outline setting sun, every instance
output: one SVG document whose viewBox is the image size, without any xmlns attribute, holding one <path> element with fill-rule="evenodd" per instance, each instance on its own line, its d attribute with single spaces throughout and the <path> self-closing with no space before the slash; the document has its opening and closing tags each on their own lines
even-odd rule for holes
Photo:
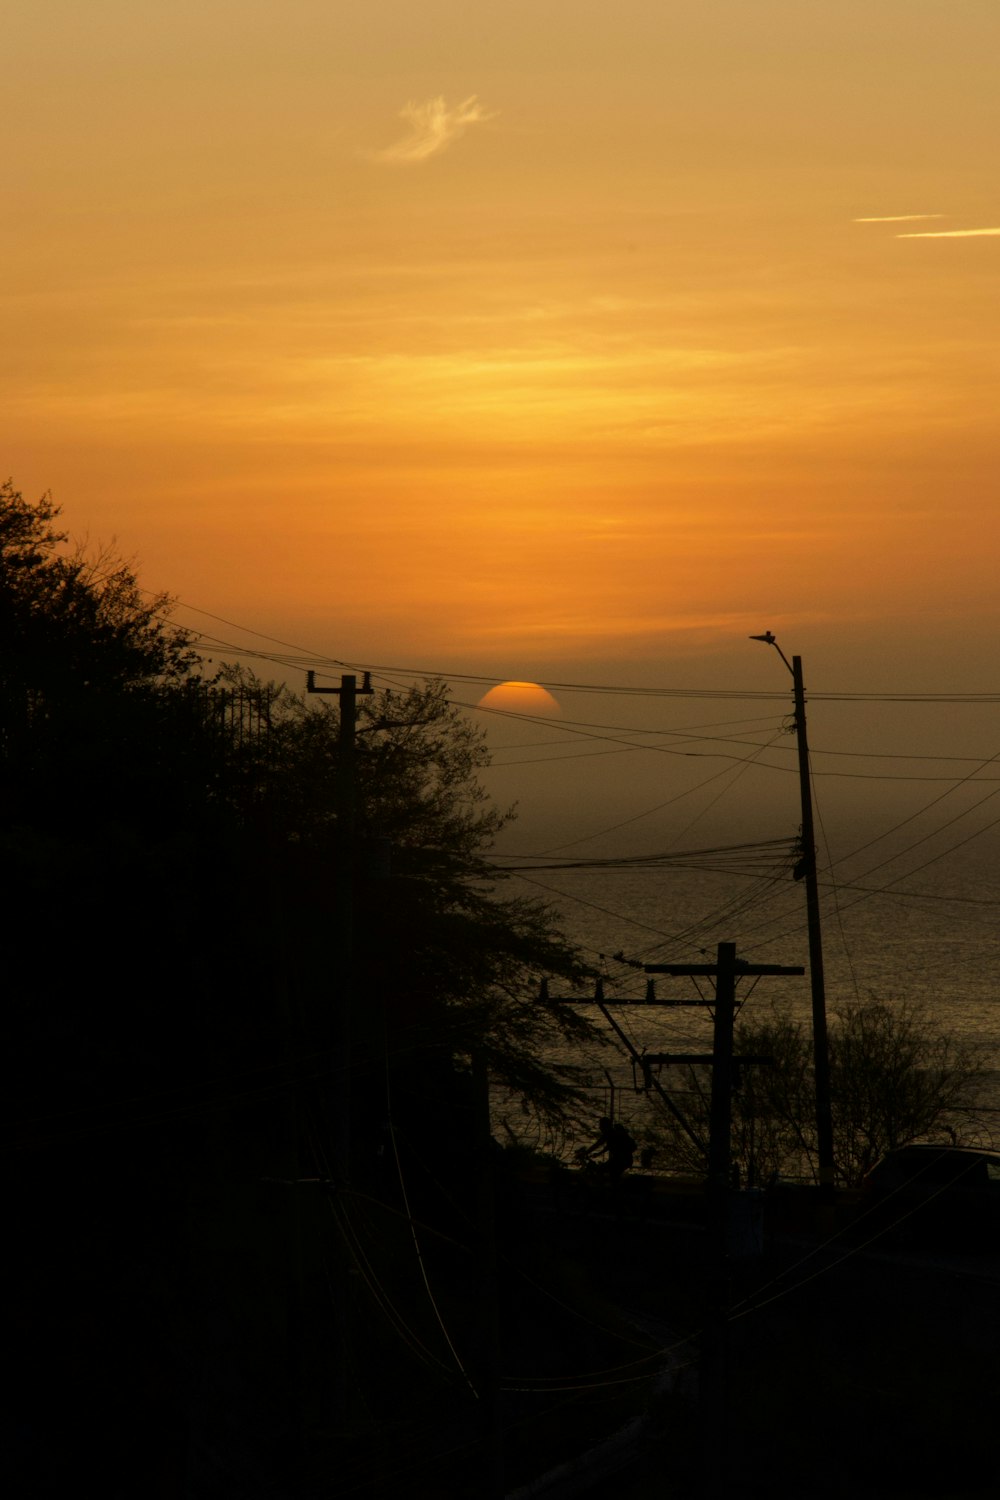
<svg viewBox="0 0 1000 1500">
<path fill-rule="evenodd" d="M 490 689 L 479 701 L 478 707 L 499 712 L 522 714 L 540 717 L 555 717 L 561 714 L 560 706 L 554 696 L 539 684 L 525 681 L 508 680 Z"/>
</svg>

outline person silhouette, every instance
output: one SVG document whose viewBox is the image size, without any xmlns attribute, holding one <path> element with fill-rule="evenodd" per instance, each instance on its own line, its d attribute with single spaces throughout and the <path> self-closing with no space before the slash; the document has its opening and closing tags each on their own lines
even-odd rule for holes
<svg viewBox="0 0 1000 1500">
<path fill-rule="evenodd" d="M 599 1122 L 599 1133 L 597 1139 L 585 1153 L 587 1157 L 600 1154 L 606 1154 L 606 1165 L 613 1182 L 617 1182 L 633 1165 L 636 1143 L 626 1128 L 619 1122 L 614 1122 L 608 1117 L 602 1117 Z"/>
</svg>

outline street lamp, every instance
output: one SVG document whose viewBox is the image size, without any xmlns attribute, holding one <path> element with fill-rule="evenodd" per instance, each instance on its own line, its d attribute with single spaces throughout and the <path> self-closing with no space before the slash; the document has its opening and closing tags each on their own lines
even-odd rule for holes
<svg viewBox="0 0 1000 1500">
<path fill-rule="evenodd" d="M 805 700 L 801 657 L 795 655 L 789 663 L 771 630 L 763 634 L 749 637 L 774 647 L 792 675 L 794 691 L 794 718 L 797 741 L 801 807 L 802 870 L 805 878 L 812 1006 L 817 1142 L 819 1179 L 822 1201 L 829 1203 L 833 1198 L 834 1162 L 829 1053 L 827 1029 L 825 987 L 812 800 L 806 725 Z"/>
</svg>

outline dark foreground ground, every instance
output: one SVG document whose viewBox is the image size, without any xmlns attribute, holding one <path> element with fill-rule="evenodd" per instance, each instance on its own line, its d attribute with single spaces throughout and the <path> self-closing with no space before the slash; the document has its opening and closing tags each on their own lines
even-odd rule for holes
<svg viewBox="0 0 1000 1500">
<path fill-rule="evenodd" d="M 650 1382 L 638 1428 L 617 1453 L 597 1447 L 591 1465 L 580 1463 L 551 1489 L 521 1492 L 644 1500 L 648 1497 L 717 1495 L 802 1500 L 852 1496 L 868 1500 L 986 1500 L 1000 1493 L 1000 1256 L 977 1234 L 950 1235 L 947 1223 L 891 1233 L 862 1217 L 860 1204 L 841 1199 L 833 1216 L 821 1214 L 811 1192 L 792 1192 L 766 1208 L 760 1254 L 733 1258 L 724 1287 L 706 1273 L 708 1247 L 698 1197 L 635 1180 L 614 1193 L 570 1196 L 559 1213 L 534 1205 L 539 1236 L 587 1262 L 592 1287 L 643 1327 L 643 1310 L 672 1330 L 661 1378 Z M 729 1308 L 721 1328 L 708 1342 L 714 1360 L 702 1363 L 716 1298 Z"/>
<path fill-rule="evenodd" d="M 358 1193 L 349 1202 L 324 1188 L 216 1182 L 165 1207 L 163 1184 L 144 1189 L 136 1178 L 38 1179 L 34 1194 L 34 1257 L 11 1288 L 18 1352 L 10 1358 L 20 1404 L 14 1426 L 18 1497 L 96 1490 L 106 1497 L 164 1497 L 168 1500 L 381 1500 L 402 1495 L 457 1500 L 591 1497 L 595 1500 L 721 1500 L 995 1500 L 1000 1461 L 1000 1265 L 987 1245 L 942 1234 L 872 1237 L 849 1202 L 823 1223 L 807 1191 L 767 1203 L 759 1253 L 735 1257 L 723 1275 L 712 1273 L 700 1195 L 639 1176 L 615 1191 L 600 1174 L 500 1174 L 493 1238 L 462 1204 L 411 1203 L 412 1216 Z"/>
</svg>

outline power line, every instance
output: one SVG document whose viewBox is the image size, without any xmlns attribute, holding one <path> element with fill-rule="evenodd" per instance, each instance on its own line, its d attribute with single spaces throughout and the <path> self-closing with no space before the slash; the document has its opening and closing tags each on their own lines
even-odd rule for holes
<svg viewBox="0 0 1000 1500">
<path fill-rule="evenodd" d="M 920 901 L 943 905 L 954 904 L 963 904 L 990 907 L 1000 906 L 1000 898 L 977 897 L 905 890 L 895 890 L 891 893 L 896 897 L 902 897 L 912 901 Z M 888 887 L 867 887 L 852 881 L 828 882 L 820 882 L 833 890 L 859 890 L 872 895 L 885 894 Z M 919 873 L 912 870 L 909 874 Z M 959 848 L 961 844 L 953 847 Z M 901 879 L 908 877 L 904 875 Z"/>
<path fill-rule="evenodd" d="M 691 788 L 683 790 L 653 806 L 601 829 L 541 852 L 545 855 L 557 854 L 562 850 L 573 848 L 619 830 L 653 815 L 702 789 L 721 777 L 730 773 L 733 767 L 727 766 Z M 741 762 L 752 761 L 753 757 L 738 757 Z"/>
<path fill-rule="evenodd" d="M 551 895 L 570 900 L 633 926 L 655 934 L 663 939 L 667 937 L 661 930 L 637 919 L 612 910 L 600 904 L 568 892 L 561 891 L 557 888 L 526 873 L 520 872 L 517 878 L 546 891 Z"/>
<path fill-rule="evenodd" d="M 840 857 L 835 863 L 842 864 L 887 838 L 930 810 L 963 785 L 976 778 L 976 771 L 981 770 L 996 762 L 1000 755 L 999 751 L 978 763 L 976 770 L 956 782 L 946 791 L 942 793 L 883 833 L 868 841 L 846 855 Z"/>
<path fill-rule="evenodd" d="M 1000 787 L 998 790 L 990 792 L 967 808 L 963 809 L 945 822 L 940 824 L 912 843 L 904 850 L 888 856 L 877 864 L 862 872 L 857 878 L 864 879 L 900 859 L 950 827 L 991 800 L 1000 793 Z M 986 831 L 980 828 L 973 836 L 977 836 L 979 832 Z M 842 864 L 844 860 L 837 860 L 837 864 Z M 993 823 L 987 825 L 987 827 L 993 827 Z M 906 878 L 905 874 L 897 878 Z"/>
<path fill-rule="evenodd" d="M 393 674 L 404 677 L 495 685 L 511 679 L 488 674 L 455 672 L 443 669 L 363 662 L 350 662 L 282 639 L 196 606 L 175 596 L 161 613 L 166 622 L 176 624 L 169 610 L 178 607 L 217 621 L 298 654 L 298 661 L 306 662 L 319 672 L 325 665 L 334 670 L 350 669 Z M 774 690 L 648 686 L 549 680 L 539 684 L 551 691 L 557 691 L 656 699 L 776 701 L 787 702 L 788 693 Z M 809 697 L 812 702 L 941 704 L 991 704 L 1000 702 L 999 692 L 893 692 L 853 691 L 827 692 L 810 690 Z M 217 644 L 238 653 L 266 658 L 269 654 L 218 640 Z M 269 653 L 281 665 L 295 665 L 279 653 Z M 150 597 L 161 598 L 154 591 L 143 589 Z"/>
<path fill-rule="evenodd" d="M 841 911 L 846 911 L 866 900 L 870 900 L 873 896 L 890 894 L 898 898 L 911 899 L 915 897 L 920 900 L 920 893 L 892 890 L 900 881 L 908 879 L 942 859 L 955 852 L 1000 823 L 1000 817 L 980 828 L 976 829 L 958 842 L 941 851 L 915 868 L 904 872 L 881 887 L 873 888 L 865 888 L 865 893 L 841 907 Z M 799 921 L 794 928 L 790 928 L 767 940 L 771 942 L 780 942 L 783 938 L 801 930 L 804 924 Z M 780 918 L 775 918 L 773 923 L 762 924 L 757 930 L 763 930 L 769 925 L 775 925 Z M 745 951 L 751 951 L 762 946 L 763 942 L 758 942 Z M 916 848 L 925 840 L 921 839 L 909 848 Z M 958 819 L 953 819 L 942 827 L 948 826 Z M 937 828 L 934 833 L 942 832 L 942 828 Z M 883 863 L 892 863 L 891 859 Z M 910 852 L 908 848 L 903 854 Z"/>
<path fill-rule="evenodd" d="M 575 859 L 558 860 L 551 863 L 519 866 L 501 865 L 497 867 L 512 873 L 521 873 L 526 870 L 623 869 L 649 867 L 659 868 L 684 867 L 730 869 L 733 862 L 755 862 L 763 857 L 773 862 L 781 855 L 779 863 L 783 866 L 788 866 L 795 839 L 782 838 L 701 849 L 643 855 L 616 856 L 588 859 Z M 528 856 L 534 861 L 546 856 Z"/>
</svg>

